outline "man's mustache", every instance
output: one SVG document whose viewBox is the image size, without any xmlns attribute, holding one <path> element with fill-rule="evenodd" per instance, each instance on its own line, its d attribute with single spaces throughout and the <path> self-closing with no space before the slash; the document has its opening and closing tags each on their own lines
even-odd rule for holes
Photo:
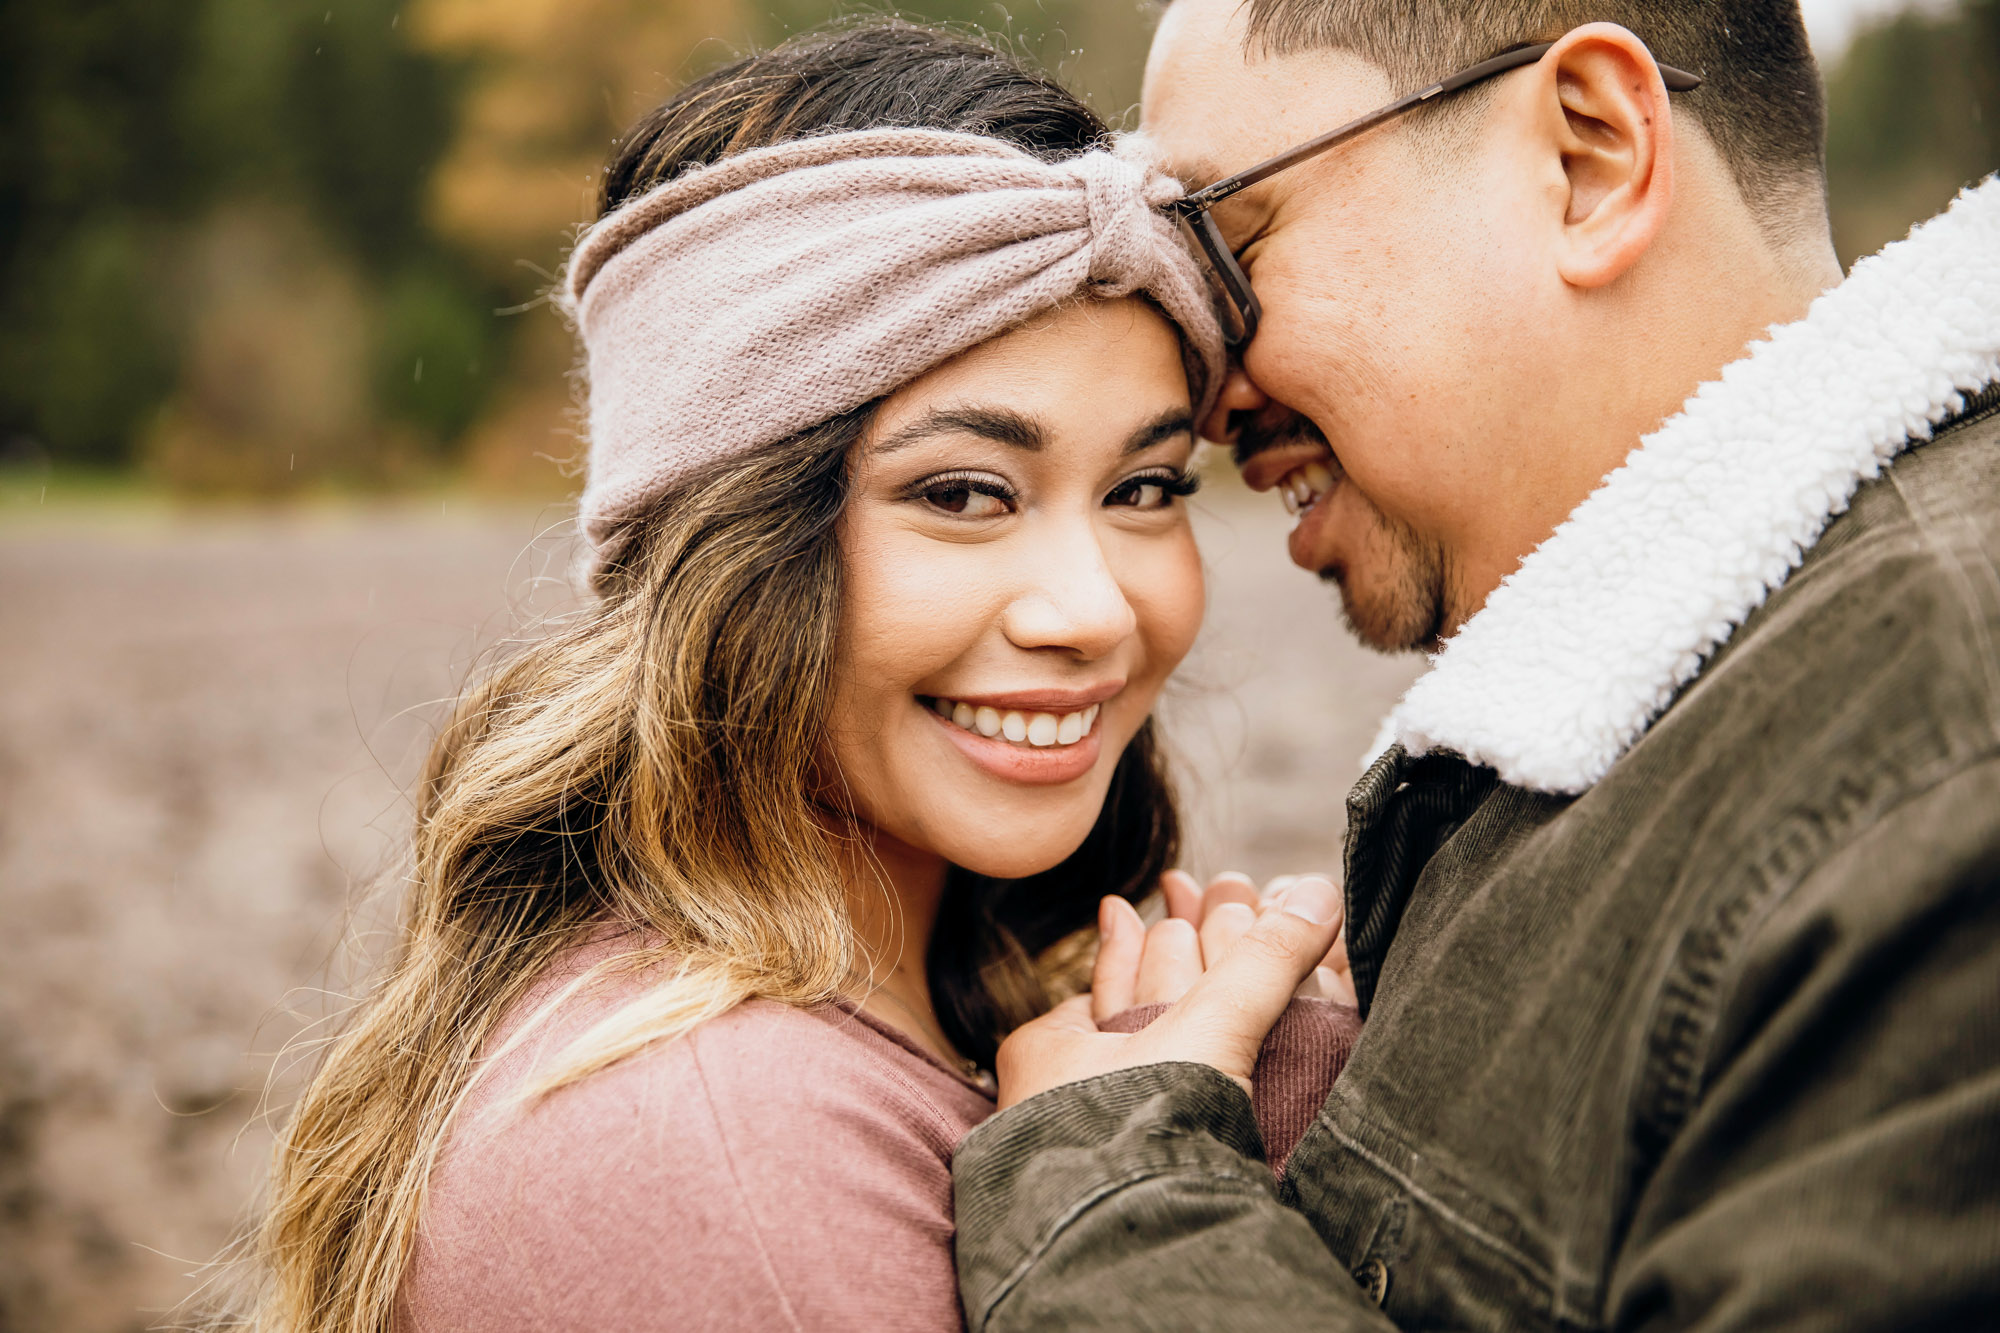
<svg viewBox="0 0 2000 1333">
<path fill-rule="evenodd" d="M 1308 418 L 1299 413 L 1290 413 L 1276 419 L 1248 414 L 1235 428 L 1232 449 L 1236 464 L 1241 467 L 1257 454 L 1275 448 L 1301 443 L 1313 443 L 1333 451 L 1329 441 L 1322 431 Z"/>
</svg>

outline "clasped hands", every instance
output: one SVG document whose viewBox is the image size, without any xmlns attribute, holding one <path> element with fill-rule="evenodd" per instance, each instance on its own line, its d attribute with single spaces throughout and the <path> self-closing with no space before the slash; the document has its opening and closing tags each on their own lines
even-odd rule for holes
<svg viewBox="0 0 2000 1333">
<path fill-rule="evenodd" d="M 1148 928 L 1123 898 L 1105 898 L 1100 906 L 1100 944 L 1090 992 L 1074 997 L 1014 1032 L 1000 1047 L 996 1065 L 1001 1109 L 1053 1088 L 1113 1071 L 1164 1062 L 1207 1063 L 1249 1090 L 1250 1077 L 1267 1034 L 1296 995 L 1355 1003 L 1344 940 L 1344 904 L 1339 888 L 1323 876 L 1283 877 L 1260 894 L 1248 877 L 1226 873 L 1203 887 L 1179 870 L 1162 877 L 1168 916 Z M 1136 1005 L 1170 1003 L 1172 1007 L 1139 1033 L 1100 1032 L 1098 1024 Z"/>
</svg>

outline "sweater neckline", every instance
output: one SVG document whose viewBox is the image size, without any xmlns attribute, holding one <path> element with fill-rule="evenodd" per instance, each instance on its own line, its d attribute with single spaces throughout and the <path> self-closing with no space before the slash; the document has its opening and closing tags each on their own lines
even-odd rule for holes
<svg viewBox="0 0 2000 1333">
<path fill-rule="evenodd" d="M 832 1003 L 832 1007 L 857 1021 L 873 1033 L 949 1076 L 957 1083 L 991 1101 L 997 1100 L 997 1087 L 992 1074 L 969 1061 L 962 1067 L 947 1061 L 892 1024 L 865 1011 L 857 1000 L 847 996 L 839 996 Z"/>
</svg>

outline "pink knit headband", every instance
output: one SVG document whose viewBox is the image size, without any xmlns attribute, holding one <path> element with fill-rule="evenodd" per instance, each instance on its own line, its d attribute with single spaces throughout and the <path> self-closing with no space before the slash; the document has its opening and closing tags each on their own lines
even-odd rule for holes
<svg viewBox="0 0 2000 1333">
<path fill-rule="evenodd" d="M 995 139 L 935 130 L 879 130 L 823 136 L 754 150 L 684 174 L 604 217 L 584 234 L 571 256 L 562 296 L 585 344 L 589 393 L 589 475 L 580 515 L 593 548 L 702 465 L 764 447 L 888 393 L 956 355 L 1076 296 L 1149 295 L 1178 324 L 1199 374 L 1194 396 L 1204 400 L 1222 378 L 1223 346 L 1205 280 L 1161 206 L 1182 194 L 1179 184 L 1124 152 L 1099 151 L 1051 164 Z"/>
</svg>

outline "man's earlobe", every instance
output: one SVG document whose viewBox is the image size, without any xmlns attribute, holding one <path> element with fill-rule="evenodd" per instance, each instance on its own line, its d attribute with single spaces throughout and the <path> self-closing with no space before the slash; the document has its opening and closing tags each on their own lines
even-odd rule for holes
<svg viewBox="0 0 2000 1333">
<path fill-rule="evenodd" d="M 1561 277 L 1578 288 L 1606 286 L 1628 272 L 1660 234 L 1671 205 L 1673 190 L 1673 112 L 1660 71 L 1644 44 L 1626 28 L 1598 22 L 1571 31 L 1543 60 L 1553 75 L 1555 103 L 1550 112 L 1550 128 L 1568 187 L 1560 257 Z"/>
</svg>

